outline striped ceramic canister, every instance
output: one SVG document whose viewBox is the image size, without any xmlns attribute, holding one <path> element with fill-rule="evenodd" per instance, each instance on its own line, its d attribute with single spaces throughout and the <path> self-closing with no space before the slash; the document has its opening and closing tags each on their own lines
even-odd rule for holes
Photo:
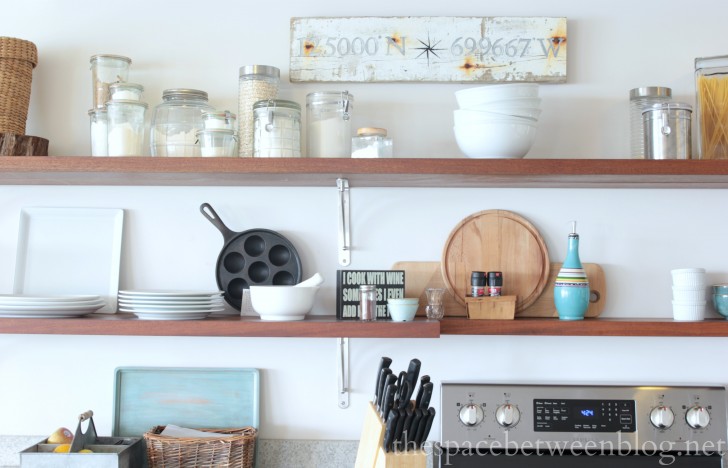
<svg viewBox="0 0 728 468">
<path fill-rule="evenodd" d="M 583 320 L 589 304 L 590 291 L 588 279 L 579 257 L 579 236 L 575 231 L 575 223 L 574 221 L 572 231 L 569 235 L 567 256 L 556 278 L 554 288 L 554 301 L 560 320 Z"/>
</svg>

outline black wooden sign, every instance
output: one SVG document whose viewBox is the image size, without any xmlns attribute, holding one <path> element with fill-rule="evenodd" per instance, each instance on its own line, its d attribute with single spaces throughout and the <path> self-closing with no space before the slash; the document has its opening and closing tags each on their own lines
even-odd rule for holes
<svg viewBox="0 0 728 468">
<path fill-rule="evenodd" d="M 375 285 L 377 293 L 377 319 L 390 319 L 386 305 L 388 299 L 405 297 L 405 272 L 401 270 L 337 270 L 337 306 L 336 313 L 337 319 L 346 320 L 359 320 L 360 314 L 359 303 L 360 305 L 359 290 L 360 285 Z"/>
</svg>

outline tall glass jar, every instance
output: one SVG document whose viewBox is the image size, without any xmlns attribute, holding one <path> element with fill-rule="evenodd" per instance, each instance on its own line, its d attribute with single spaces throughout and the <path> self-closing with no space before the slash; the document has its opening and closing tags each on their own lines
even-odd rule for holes
<svg viewBox="0 0 728 468">
<path fill-rule="evenodd" d="M 696 117 L 698 141 L 698 154 L 700 159 L 728 159 L 728 56 L 715 56 L 717 57 L 695 58 L 696 97 Z"/>
<path fill-rule="evenodd" d="M 285 100 L 258 101 L 254 106 L 254 140 L 253 157 L 301 157 L 301 108 L 298 103 Z"/>
<path fill-rule="evenodd" d="M 333 158 L 351 158 L 351 119 L 354 97 L 347 91 L 341 92 L 315 92 L 307 95 L 307 157 Z"/>
<path fill-rule="evenodd" d="M 253 106 L 257 101 L 275 99 L 277 96 L 280 79 L 280 70 L 276 67 L 264 65 L 249 65 L 239 68 L 239 74 L 238 129 L 239 147 L 239 157 L 251 157 L 253 153 L 253 137 L 254 117 Z"/>
<path fill-rule="evenodd" d="M 192 89 L 177 88 L 164 90 L 163 95 L 163 102 L 155 107 L 152 117 L 150 141 L 151 152 L 152 156 L 175 157 L 197 157 L 201 155 L 196 132 L 205 129 L 202 116 L 204 112 L 214 111 L 213 107 L 208 103 L 208 94 L 203 91 Z"/>
<path fill-rule="evenodd" d="M 630 102 L 630 154 L 633 159 L 645 159 L 644 143 L 643 111 L 658 103 L 668 102 L 671 98 L 671 88 L 652 86 L 631 89 L 629 94 Z"/>
<path fill-rule="evenodd" d="M 107 131 L 108 133 L 108 112 L 106 108 L 99 109 L 90 109 L 88 112 L 90 119 L 90 131 L 91 153 L 92 156 L 108 156 Z"/>
<path fill-rule="evenodd" d="M 108 131 L 107 135 L 108 149 L 108 156 L 142 156 L 145 131 L 145 117 L 147 108 L 147 104 L 143 102 L 128 100 L 117 100 L 107 102 L 106 106 L 108 114 Z"/>
<path fill-rule="evenodd" d="M 128 75 L 131 62 L 130 58 L 118 55 L 101 54 L 90 57 L 90 66 L 92 74 L 92 84 L 93 108 L 103 108 L 111 98 L 109 90 L 109 86 L 113 83 L 128 81 Z"/>
</svg>

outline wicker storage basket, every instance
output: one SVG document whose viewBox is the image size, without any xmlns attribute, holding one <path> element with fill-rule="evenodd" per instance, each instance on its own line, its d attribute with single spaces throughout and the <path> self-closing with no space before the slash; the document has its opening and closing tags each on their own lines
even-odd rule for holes
<svg viewBox="0 0 728 468">
<path fill-rule="evenodd" d="M 9 133 L 24 135 L 25 131 L 31 91 L 32 71 L 38 62 L 37 49 L 33 43 L 25 40 L 8 37 L 0 37 L 0 133 Z"/>
<path fill-rule="evenodd" d="M 232 429 L 197 429 L 203 431 L 224 434 L 235 434 L 231 437 L 217 438 L 186 438 L 159 436 L 166 426 L 156 426 L 144 434 L 144 439 L 146 443 L 147 456 L 150 468 L 225 468 L 229 467 L 242 468 L 253 468 L 255 445 L 258 431 L 252 427 L 248 427 Z"/>
</svg>

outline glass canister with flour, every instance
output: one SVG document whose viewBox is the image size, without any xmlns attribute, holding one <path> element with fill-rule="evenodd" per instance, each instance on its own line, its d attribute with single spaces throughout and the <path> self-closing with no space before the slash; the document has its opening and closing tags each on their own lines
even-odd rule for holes
<svg viewBox="0 0 728 468">
<path fill-rule="evenodd" d="M 143 102 L 132 100 L 113 100 L 106 103 L 108 117 L 107 148 L 108 156 L 143 156 L 143 145 L 145 133 L 145 117 L 148 105 Z"/>
<path fill-rule="evenodd" d="M 325 158 L 351 158 L 351 121 L 354 97 L 347 91 L 341 92 L 315 92 L 307 95 L 307 156 Z"/>
<path fill-rule="evenodd" d="M 301 142 L 300 138 L 301 124 L 300 105 L 296 102 L 285 100 L 258 101 L 254 106 L 254 136 L 253 157 L 301 157 Z"/>
<path fill-rule="evenodd" d="M 208 95 L 205 91 L 182 88 L 176 88 L 163 91 L 163 102 L 155 107 L 152 117 L 150 143 L 152 156 L 179 157 L 201 157 L 200 147 L 197 143 L 197 131 L 204 130 L 203 113 L 215 110 L 208 102 Z"/>
</svg>

